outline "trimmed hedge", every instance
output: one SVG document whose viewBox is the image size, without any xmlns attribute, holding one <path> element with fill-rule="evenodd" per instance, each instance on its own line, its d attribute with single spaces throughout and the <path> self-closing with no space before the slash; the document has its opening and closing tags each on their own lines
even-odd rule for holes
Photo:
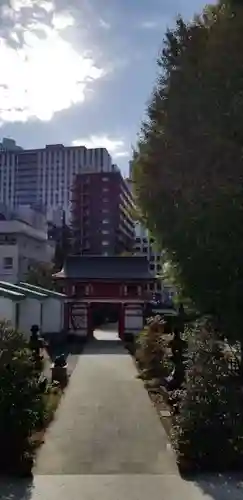
<svg viewBox="0 0 243 500">
<path fill-rule="evenodd" d="M 185 388 L 185 394 L 179 405 L 179 412 L 174 421 L 172 437 L 179 463 L 182 467 L 205 470 L 227 470 L 241 467 L 243 463 L 243 397 L 240 377 L 233 376 L 228 367 L 228 363 L 221 351 L 212 326 L 205 322 L 196 324 L 191 334 L 189 345 L 189 360 Z"/>
</svg>

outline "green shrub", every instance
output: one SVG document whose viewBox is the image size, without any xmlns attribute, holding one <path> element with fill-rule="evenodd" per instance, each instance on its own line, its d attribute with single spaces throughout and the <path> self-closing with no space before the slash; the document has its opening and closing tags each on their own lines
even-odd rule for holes
<svg viewBox="0 0 243 500">
<path fill-rule="evenodd" d="M 240 377 L 233 377 L 228 368 L 228 364 L 221 351 L 212 327 L 208 324 L 198 323 L 191 334 L 189 346 L 189 361 L 185 385 L 186 393 L 179 406 L 179 413 L 174 422 L 172 437 L 173 443 L 177 453 L 179 464 L 189 463 L 196 469 L 223 470 L 233 468 L 242 463 L 243 455 L 243 404 Z"/>
<path fill-rule="evenodd" d="M 139 363 L 141 368 L 147 372 L 148 376 L 158 378 L 162 378 L 168 375 L 172 366 L 167 356 L 166 352 L 167 342 L 163 337 L 164 329 L 164 325 L 159 316 L 156 316 L 149 321 L 148 327 L 143 330 L 137 338 L 136 351 L 136 358 Z"/>
<path fill-rule="evenodd" d="M 23 464 L 27 456 L 31 458 L 31 451 L 29 448 L 29 439 L 38 422 L 42 417 L 44 410 L 43 399 L 39 390 L 39 375 L 33 362 L 27 343 L 21 333 L 16 331 L 6 322 L 0 322 L 0 378 L 1 382 L 0 387 L 0 440 L 2 452 L 0 456 L 0 471 L 12 471 L 17 472 Z"/>
</svg>

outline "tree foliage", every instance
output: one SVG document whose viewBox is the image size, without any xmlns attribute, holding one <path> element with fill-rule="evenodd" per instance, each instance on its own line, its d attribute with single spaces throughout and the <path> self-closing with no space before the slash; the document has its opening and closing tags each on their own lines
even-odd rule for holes
<svg viewBox="0 0 243 500">
<path fill-rule="evenodd" d="M 26 453 L 30 452 L 29 445 L 29 438 L 31 434 L 44 414 L 43 400 L 39 388 L 39 374 L 36 370 L 33 360 L 26 341 L 20 333 L 12 329 L 10 325 L 6 322 L 0 322 L 0 377 L 1 381 L 0 390 L 0 439 L 2 451 L 0 459 L 0 471 L 12 470 L 16 471 L 21 465 L 26 457 Z"/>
<path fill-rule="evenodd" d="M 65 224 L 65 220 L 64 219 L 63 223 L 60 237 L 56 243 L 55 253 L 54 258 L 54 268 L 56 272 L 60 271 L 62 268 L 67 257 L 71 252 L 71 229 Z"/>
<path fill-rule="evenodd" d="M 225 2 L 207 9 L 193 22 L 187 25 L 179 18 L 175 27 L 167 31 L 162 52 L 158 62 L 158 77 L 148 106 L 146 119 L 143 124 L 133 162 L 133 175 L 138 203 L 149 226 L 167 252 L 186 295 L 191 298 L 200 311 L 213 313 L 220 318 L 222 329 L 229 334 L 240 337 L 243 311 L 243 297 L 242 293 L 243 275 L 243 164 L 242 155 L 243 133 L 243 7 L 240 2 Z"/>
<path fill-rule="evenodd" d="M 27 282 L 33 285 L 39 286 L 50 290 L 55 290 L 56 284 L 55 285 L 55 280 L 53 279 L 53 275 L 55 272 L 54 265 L 51 263 L 38 263 L 40 264 L 33 265 L 29 271 L 28 275 L 26 279 Z"/>
</svg>

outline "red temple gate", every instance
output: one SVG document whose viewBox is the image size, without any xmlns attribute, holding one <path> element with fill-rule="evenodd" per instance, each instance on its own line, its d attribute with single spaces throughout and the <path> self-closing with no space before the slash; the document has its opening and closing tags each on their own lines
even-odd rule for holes
<svg viewBox="0 0 243 500">
<path fill-rule="evenodd" d="M 143 314 L 144 304 L 149 298 L 147 291 L 147 284 L 153 280 L 148 270 L 148 263 L 145 257 L 112 257 L 94 256 L 90 257 L 80 256 L 68 257 L 62 271 L 54 276 L 62 287 L 62 291 L 68 295 L 69 300 L 66 304 L 65 315 L 65 330 L 69 333 L 83 337 L 92 336 L 94 327 L 93 322 L 92 305 L 99 303 L 110 304 L 117 304 L 119 311 L 118 329 L 120 338 L 123 338 L 126 333 L 131 333 L 136 334 L 143 329 Z"/>
</svg>

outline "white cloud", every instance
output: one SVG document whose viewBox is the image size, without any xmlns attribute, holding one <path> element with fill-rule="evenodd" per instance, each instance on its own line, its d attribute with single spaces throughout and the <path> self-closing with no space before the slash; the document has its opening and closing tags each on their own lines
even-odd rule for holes
<svg viewBox="0 0 243 500">
<path fill-rule="evenodd" d="M 21 9 L 31 7 L 32 3 L 32 0 L 10 0 L 10 6 L 14 11 L 19 12 Z"/>
<path fill-rule="evenodd" d="M 106 30 L 108 30 L 112 27 L 111 26 L 108 22 L 101 18 L 100 17 L 99 22 L 100 27 Z"/>
<path fill-rule="evenodd" d="M 38 7 L 43 9 L 47 12 L 50 12 L 54 10 L 54 5 L 52 1 L 53 0 L 10 0 L 10 7 L 12 11 L 19 12 L 23 9 L 26 8 L 33 8 L 34 6 L 38 6 Z"/>
<path fill-rule="evenodd" d="M 152 21 L 146 21 L 142 22 L 140 26 L 141 28 L 150 30 L 155 29 L 158 27 L 158 21 L 154 21 L 150 20 Z"/>
<path fill-rule="evenodd" d="M 47 12 L 52 12 L 54 9 L 54 5 L 52 1 L 50 0 L 37 0 L 39 8 L 41 8 L 45 10 Z"/>
<path fill-rule="evenodd" d="M 117 151 L 114 155 L 114 157 L 119 158 L 125 157 L 129 157 L 130 155 L 129 151 Z"/>
<path fill-rule="evenodd" d="M 34 117 L 44 121 L 50 120 L 54 113 L 68 108 L 73 104 L 83 102 L 85 98 L 85 92 L 89 83 L 102 77 L 105 72 L 96 66 L 94 60 L 85 53 L 78 53 L 69 42 L 62 38 L 62 30 L 74 24 L 74 20 L 70 13 L 66 12 L 52 14 L 52 25 L 44 22 L 35 21 L 33 16 L 23 22 L 22 18 L 17 19 L 11 32 L 11 39 L 19 43 L 19 47 L 15 50 L 4 37 L 0 37 L 0 60 L 4 71 L 0 72 L 0 123 L 6 122 L 25 121 Z M 54 4 L 47 0 L 12 0 L 12 6 L 18 14 L 24 7 L 31 7 L 35 4 L 42 7 L 49 15 Z M 20 33 L 24 41 L 20 43 Z"/>
<path fill-rule="evenodd" d="M 106 135 L 91 135 L 90 137 L 77 139 L 71 143 L 75 146 L 82 145 L 88 148 L 106 148 L 111 155 L 115 158 L 124 157 L 129 157 L 129 152 L 126 147 L 124 140 L 110 137 Z"/>
<path fill-rule="evenodd" d="M 74 25 L 74 19 L 72 15 L 68 12 L 64 12 L 62 13 L 57 13 L 53 15 L 52 23 L 53 27 L 57 30 L 62 30 Z"/>
</svg>

